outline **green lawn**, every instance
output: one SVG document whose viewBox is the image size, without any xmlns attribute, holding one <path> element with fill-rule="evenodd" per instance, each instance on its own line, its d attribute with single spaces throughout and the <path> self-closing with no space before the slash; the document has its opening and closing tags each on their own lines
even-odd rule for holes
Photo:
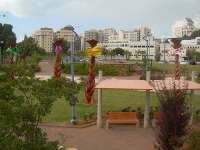
<svg viewBox="0 0 200 150">
<path fill-rule="evenodd" d="M 155 61 L 152 65 L 152 69 L 159 72 L 171 73 L 173 74 L 175 70 L 175 64 L 165 64 L 155 63 Z M 193 71 L 197 71 L 195 72 L 200 73 L 200 66 L 198 65 L 181 65 L 181 71 L 184 73 L 189 72 L 187 73 L 191 73 Z"/>
<path fill-rule="evenodd" d="M 138 107 L 140 107 L 144 109 L 144 105 L 145 93 L 143 92 L 124 91 L 120 90 L 104 90 L 103 93 L 103 110 L 104 112 L 111 111 L 115 111 L 120 110 L 128 106 L 131 106 L 134 110 Z M 71 115 L 71 110 L 69 104 L 69 103 L 62 99 L 60 99 L 54 103 L 51 113 L 46 117 L 45 117 L 43 121 L 46 122 L 66 122 L 70 121 Z M 82 91 L 79 95 L 79 102 L 77 105 L 77 112 L 78 120 L 82 120 L 84 117 L 86 115 L 93 112 L 96 113 L 96 105 L 94 106 L 89 106 L 84 104 L 83 101 L 84 97 L 84 93 Z M 200 109 L 200 95 L 194 97 L 194 103 L 195 109 Z M 155 95 L 151 93 L 152 102 L 152 106 L 156 106 L 158 105 L 158 101 Z M 97 93 L 95 93 L 95 96 L 97 100 Z"/>
</svg>

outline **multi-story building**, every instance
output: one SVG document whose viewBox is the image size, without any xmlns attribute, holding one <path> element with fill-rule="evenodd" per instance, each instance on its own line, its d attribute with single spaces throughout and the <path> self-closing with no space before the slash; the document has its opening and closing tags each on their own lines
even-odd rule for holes
<svg viewBox="0 0 200 150">
<path fill-rule="evenodd" d="M 173 36 L 178 37 L 191 36 L 191 35 L 197 28 L 195 25 L 194 21 L 190 18 L 186 18 L 183 20 L 177 21 L 173 26 L 172 28 L 173 32 Z"/>
<path fill-rule="evenodd" d="M 89 45 L 86 41 L 91 39 L 95 39 L 96 40 L 100 43 L 107 43 L 109 41 L 109 37 L 117 34 L 116 30 L 112 28 L 105 28 L 107 29 L 99 30 L 93 29 L 86 31 L 85 31 L 84 35 L 85 43 L 85 47 L 89 47 Z"/>
<path fill-rule="evenodd" d="M 95 29 L 90 29 L 92 30 L 85 31 L 84 36 L 85 44 L 84 44 L 86 49 L 87 48 L 90 46 L 87 42 L 89 40 L 93 39 L 99 41 L 99 31 Z"/>
<path fill-rule="evenodd" d="M 84 36 L 86 41 L 89 40 L 93 39 L 98 41 L 98 36 L 99 38 L 98 34 L 98 31 L 94 29 L 86 31 L 85 32 Z"/>
<path fill-rule="evenodd" d="M 150 39 L 147 45 L 147 42 L 143 40 L 144 41 L 136 41 L 138 42 L 134 41 L 135 42 L 131 41 L 113 41 L 108 43 L 104 43 L 103 46 L 105 49 L 110 50 L 117 48 L 123 48 L 123 49 L 128 51 L 131 52 L 131 58 L 129 59 L 142 60 L 147 54 L 148 53 L 148 59 L 155 60 L 155 41 L 154 41 Z M 148 49 L 148 52 L 147 51 Z"/>
<path fill-rule="evenodd" d="M 182 44 L 184 48 L 189 49 L 193 49 L 199 52 L 200 52 L 200 37 L 196 37 L 195 39 L 187 40 L 182 40 Z"/>
<path fill-rule="evenodd" d="M 115 29 L 111 28 L 105 28 L 107 29 L 103 29 L 103 43 L 107 43 L 109 41 L 109 37 L 113 35 L 116 35 L 117 33 Z"/>
<path fill-rule="evenodd" d="M 142 60 L 147 54 L 147 48 L 148 50 L 148 58 L 154 60 L 155 58 L 155 49 L 156 43 L 151 35 L 151 31 L 149 28 L 146 27 L 140 28 L 133 30 L 129 31 L 119 30 L 117 33 L 110 36 L 109 35 L 108 42 L 101 43 L 101 44 L 105 49 L 110 50 L 117 48 L 123 48 L 123 49 L 128 51 L 132 53 L 131 59 L 135 59 Z M 144 38 L 144 37 L 147 37 L 146 42 Z M 148 40 L 148 44 L 147 42 Z"/>
<path fill-rule="evenodd" d="M 35 32 L 33 35 L 33 37 L 37 43 L 39 47 L 43 48 L 46 52 L 52 52 L 53 50 L 54 34 L 54 33 L 52 28 L 41 28 L 40 30 Z"/>
<path fill-rule="evenodd" d="M 147 27 L 141 27 L 138 29 L 140 37 L 139 35 L 140 39 L 140 41 L 142 41 L 144 37 L 148 36 L 152 36 L 151 29 Z"/>
<path fill-rule="evenodd" d="M 116 39 L 120 40 L 131 41 L 136 41 L 134 42 L 143 41 L 144 39 L 144 37 L 151 36 L 152 36 L 151 29 L 150 29 L 146 27 L 140 27 L 140 28 L 132 30 L 124 31 L 125 30 L 120 30 L 115 34 L 111 35 L 108 39 L 108 42 L 110 42 L 110 40 Z"/>
<path fill-rule="evenodd" d="M 80 38 L 76 32 L 74 31 L 74 27 L 70 25 L 68 26 L 67 26 L 63 28 L 59 31 L 56 32 L 56 38 L 59 39 L 63 39 L 70 43 L 70 49 L 76 50 L 80 50 L 81 48 L 81 42 Z"/>
</svg>

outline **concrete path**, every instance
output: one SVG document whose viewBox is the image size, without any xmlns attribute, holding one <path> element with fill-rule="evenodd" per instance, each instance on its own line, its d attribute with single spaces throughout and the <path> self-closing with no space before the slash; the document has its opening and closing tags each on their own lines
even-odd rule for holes
<svg viewBox="0 0 200 150">
<path fill-rule="evenodd" d="M 66 146 L 66 148 L 73 147 L 77 148 L 79 150 L 151 150 L 153 146 L 153 131 L 150 129 L 137 128 L 134 126 L 129 125 L 129 126 L 122 125 L 122 126 L 117 125 L 108 130 L 102 129 L 98 129 L 94 126 L 82 129 L 67 128 L 59 127 L 43 127 L 44 131 L 46 131 L 48 136 L 50 140 L 58 140 Z"/>
</svg>

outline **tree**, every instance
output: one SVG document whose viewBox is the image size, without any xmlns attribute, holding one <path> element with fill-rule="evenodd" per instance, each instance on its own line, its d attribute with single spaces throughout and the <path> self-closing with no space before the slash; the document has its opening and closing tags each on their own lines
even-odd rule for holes
<svg viewBox="0 0 200 150">
<path fill-rule="evenodd" d="M 197 30 L 193 32 L 191 36 L 191 38 L 193 38 L 200 37 L 200 30 Z"/>
<path fill-rule="evenodd" d="M 13 26 L 9 24 L 4 24 L 3 26 L 0 22 L 0 41 L 3 41 L 4 45 L 3 43 L 3 49 L 5 49 L 9 47 L 10 47 L 11 43 L 14 41 L 16 41 L 16 36 L 14 32 L 13 31 L 12 32 Z"/>
<path fill-rule="evenodd" d="M 113 57 L 113 56 L 115 56 L 115 54 L 113 50 L 109 50 L 108 53 L 108 55 L 110 55 L 112 61 Z"/>
<path fill-rule="evenodd" d="M 126 60 L 129 60 L 131 55 L 133 54 L 129 51 L 127 49 L 125 52 Z"/>
<path fill-rule="evenodd" d="M 112 51 L 115 56 L 119 55 L 124 56 L 125 54 L 125 50 L 121 48 L 116 48 L 112 50 Z"/>
<path fill-rule="evenodd" d="M 158 150 L 175 150 L 183 145 L 183 139 L 187 132 L 187 127 L 189 120 L 189 114 L 187 110 L 186 103 L 186 96 L 187 92 L 183 89 L 187 89 L 187 84 L 183 81 L 178 81 L 180 82 L 184 82 L 179 84 L 184 86 L 182 87 L 178 87 L 180 86 L 176 85 L 175 81 L 171 81 L 171 85 L 170 85 L 164 81 L 163 83 L 158 82 L 158 83 L 154 85 L 160 104 L 160 118 L 158 122 L 158 127 L 156 130 L 156 143 L 155 145 Z"/>
<path fill-rule="evenodd" d="M 103 48 L 102 51 L 102 55 L 103 55 L 106 60 L 108 55 L 109 55 L 109 51 L 107 49 Z"/>
<path fill-rule="evenodd" d="M 196 49 L 188 49 L 187 52 L 187 54 L 186 54 L 189 60 L 192 61 L 200 61 L 200 53 L 195 50 Z"/>
<path fill-rule="evenodd" d="M 36 52 L 42 54 L 46 53 L 45 52 L 45 50 L 39 47 L 36 42 L 32 37 L 27 37 L 26 34 L 23 41 L 18 43 L 17 46 L 18 47 L 21 49 L 21 58 L 25 60 L 27 56 L 31 56 L 32 54 L 32 53 Z"/>
<path fill-rule="evenodd" d="M 59 79 L 54 78 L 46 81 L 39 80 L 34 77 L 34 72 L 30 65 L 24 64 L 17 64 L 13 65 L 4 65 L 0 66 L 0 121 L 0 149 L 9 150 L 15 149 L 18 150 L 58 150 L 58 142 L 50 142 L 48 141 L 45 133 L 39 128 L 39 124 L 44 116 L 51 111 L 51 107 L 54 101 L 58 98 L 65 97 L 66 100 L 69 100 L 69 97 L 74 94 L 76 95 L 79 89 L 78 85 L 70 81 L 63 78 Z M 15 72 L 15 78 L 13 79 L 10 78 L 12 72 Z"/>
<path fill-rule="evenodd" d="M 10 44 L 14 42 L 12 41 L 16 41 L 16 36 L 14 32 L 12 31 L 13 27 L 12 25 L 8 24 L 4 24 L 4 25 L 0 23 L 0 41 L 4 42 L 0 44 L 2 45 L 0 45 L 2 49 L 1 53 L 3 57 L 3 55 L 5 50 L 6 49 L 12 45 Z"/>
<path fill-rule="evenodd" d="M 160 56 L 161 56 L 160 52 L 160 48 L 157 48 L 156 50 L 155 59 L 156 61 L 160 61 Z"/>
</svg>

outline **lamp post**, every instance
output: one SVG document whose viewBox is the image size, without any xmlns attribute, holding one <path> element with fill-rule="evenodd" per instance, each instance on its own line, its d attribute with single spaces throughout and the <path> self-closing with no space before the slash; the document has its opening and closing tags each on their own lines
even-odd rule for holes
<svg viewBox="0 0 200 150">
<path fill-rule="evenodd" d="M 75 43 L 77 40 L 76 38 L 80 37 L 78 35 L 74 30 L 74 27 L 73 30 L 72 30 L 75 35 L 75 37 L 73 34 L 73 39 L 70 45 L 71 52 L 70 54 L 70 58 L 71 62 L 70 65 L 70 69 L 71 81 L 74 82 L 74 55 Z M 72 94 L 70 101 L 71 109 L 72 112 L 71 116 L 72 114 L 71 122 L 73 125 L 77 124 L 77 119 L 76 110 L 76 106 L 77 98 L 73 95 Z"/>
<path fill-rule="evenodd" d="M 162 39 L 163 47 L 164 52 L 163 50 L 164 54 L 164 63 L 166 63 L 166 56 L 165 58 L 166 54 L 165 56 L 166 50 L 165 44 L 166 40 L 166 39 L 162 38 L 164 39 Z"/>
<path fill-rule="evenodd" d="M 2 49 L 4 41 L 0 41 L 0 63 L 3 64 L 3 47 Z M 5 18 L 7 16 L 4 14 L 0 14 L 0 17 Z"/>
<path fill-rule="evenodd" d="M 146 80 L 147 78 L 147 71 L 149 71 L 148 60 L 149 46 L 149 41 L 148 36 L 149 35 L 145 36 L 144 35 L 143 40 L 146 41 L 146 46 L 147 50 L 146 48 L 145 59 L 145 70 Z"/>
<path fill-rule="evenodd" d="M 2 48 L 4 41 L 0 41 L 0 63 L 3 64 L 3 48 Z"/>
</svg>

